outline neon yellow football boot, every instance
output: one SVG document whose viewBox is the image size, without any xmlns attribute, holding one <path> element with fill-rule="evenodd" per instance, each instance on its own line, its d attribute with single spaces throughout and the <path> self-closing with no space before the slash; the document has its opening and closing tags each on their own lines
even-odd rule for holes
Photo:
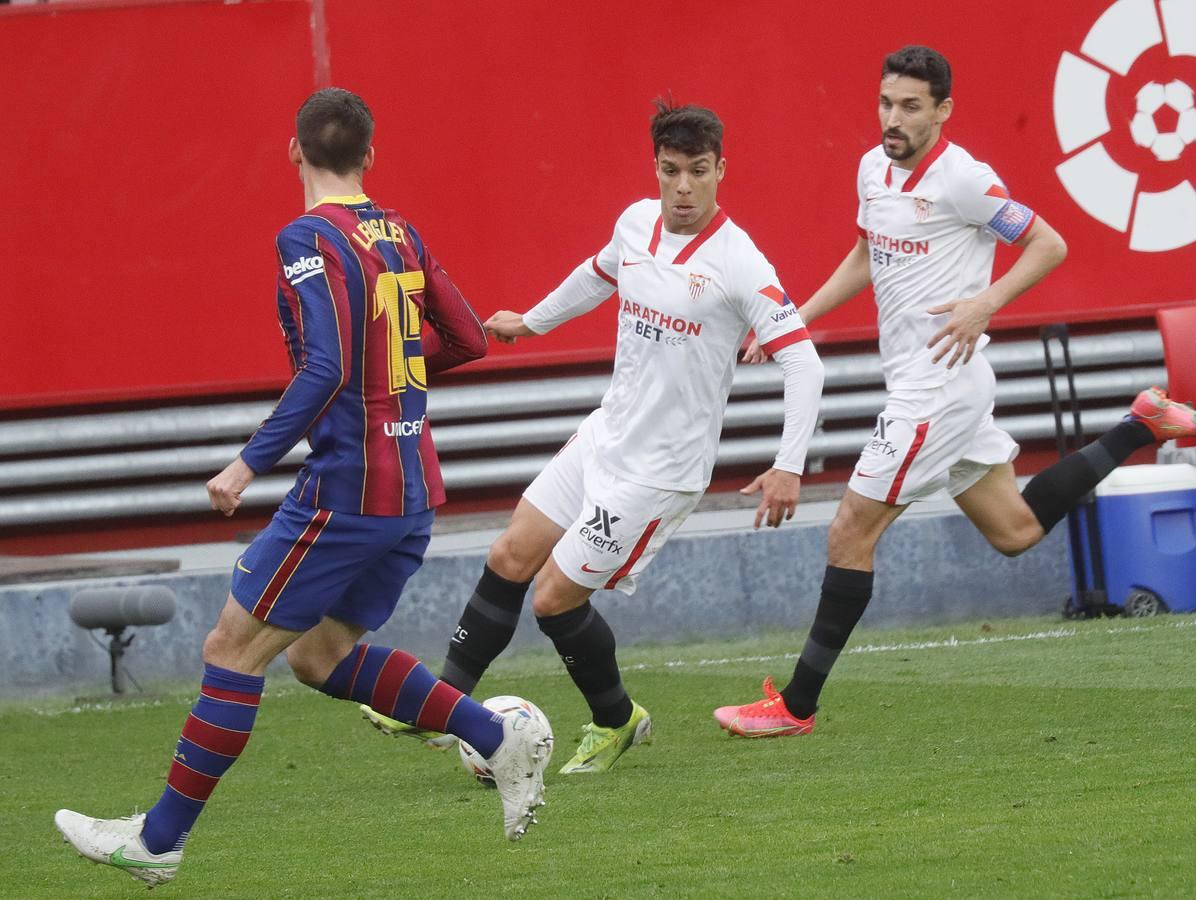
<svg viewBox="0 0 1196 900">
<path fill-rule="evenodd" d="M 456 736 L 429 730 L 423 730 L 384 715 L 364 704 L 359 706 L 363 718 L 385 735 L 394 736 L 407 736 L 423 742 L 426 747 L 437 750 L 445 750 L 453 746 L 457 740 Z"/>
<path fill-rule="evenodd" d="M 609 770 L 621 755 L 634 745 L 651 742 L 652 724 L 649 713 L 634 700 L 631 717 L 626 724 L 617 728 L 606 728 L 598 726 L 591 722 L 584 726 L 582 740 L 576 752 L 560 771 L 564 775 L 585 773 L 602 772 Z"/>
</svg>

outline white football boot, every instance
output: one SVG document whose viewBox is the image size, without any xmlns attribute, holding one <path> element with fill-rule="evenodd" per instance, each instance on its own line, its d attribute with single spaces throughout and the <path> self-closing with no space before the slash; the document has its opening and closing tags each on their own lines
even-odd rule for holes
<svg viewBox="0 0 1196 900">
<path fill-rule="evenodd" d="M 141 835 L 145 814 L 116 819 L 99 819 L 61 808 L 55 815 L 54 823 L 63 836 L 82 856 L 94 862 L 119 868 L 151 888 L 174 878 L 183 855 L 181 850 L 157 854 L 151 853 L 142 842 Z"/>
<path fill-rule="evenodd" d="M 504 740 L 486 763 L 492 774 L 503 805 L 505 835 L 508 840 L 518 841 L 532 824 L 537 824 L 536 809 L 544 804 L 543 774 L 551 755 L 551 731 L 535 718 L 513 713 L 503 716 Z"/>
</svg>

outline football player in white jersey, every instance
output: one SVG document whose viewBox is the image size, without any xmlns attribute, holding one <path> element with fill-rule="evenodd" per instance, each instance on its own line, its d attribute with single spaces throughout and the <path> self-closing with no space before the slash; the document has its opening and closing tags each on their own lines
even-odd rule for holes
<svg viewBox="0 0 1196 900">
<path fill-rule="evenodd" d="M 501 342 L 541 334 L 600 305 L 618 292 L 617 347 L 611 383 L 600 405 L 524 493 L 505 532 L 492 544 L 484 571 L 451 639 L 441 678 L 468 694 L 514 634 L 527 589 L 534 577 L 533 611 L 593 713 L 580 746 L 561 773 L 606 771 L 624 751 L 652 734 L 649 714 L 626 694 L 616 660 L 614 634 L 589 598 L 597 588 L 634 592 L 637 577 L 695 506 L 709 483 L 738 351 L 750 328 L 784 369 L 784 422 L 780 448 L 772 467 L 743 490 L 763 494 L 754 521 L 776 527 L 794 514 L 808 444 L 816 422 L 823 379 L 822 366 L 803 324 L 767 259 L 717 205 L 717 188 L 726 171 L 722 123 L 710 109 L 659 102 L 651 127 L 660 197 L 636 202 L 619 217 L 611 241 L 527 313 L 500 311 L 483 324 Z M 364 707 L 365 716 L 387 732 L 412 732 Z"/>
<path fill-rule="evenodd" d="M 1092 444 L 1039 474 L 1019 494 L 1012 464 L 1019 448 L 1013 439 L 994 424 L 995 374 L 981 353 L 991 317 L 1058 266 L 1067 254 L 1064 241 L 1040 216 L 1014 200 L 994 172 L 941 134 L 953 110 L 948 60 L 930 48 L 909 45 L 884 59 L 879 97 L 882 143 L 862 157 L 858 177 L 858 240 L 833 274 L 798 311 L 807 323 L 849 301 L 871 283 L 876 299 L 881 360 L 889 396 L 871 440 L 864 448 L 828 533 L 828 564 L 815 619 L 789 684 L 778 692 L 766 678 L 763 699 L 714 711 L 719 725 L 735 735 L 767 737 L 810 733 L 822 685 L 871 598 L 875 543 L 908 504 L 945 488 L 986 539 L 1002 554 L 1017 555 L 1038 543 L 1101 479 L 1139 447 L 1196 432 L 1192 408 L 1171 401 L 1157 388 L 1139 394 L 1127 419 Z M 1020 257 L 999 280 L 989 283 L 997 240 L 1020 247 Z M 767 350 L 752 346 L 744 358 L 761 362 Z"/>
</svg>

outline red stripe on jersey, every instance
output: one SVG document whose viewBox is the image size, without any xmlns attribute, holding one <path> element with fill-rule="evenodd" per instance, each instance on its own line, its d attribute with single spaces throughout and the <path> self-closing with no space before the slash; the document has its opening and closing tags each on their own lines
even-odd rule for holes
<svg viewBox="0 0 1196 900">
<path fill-rule="evenodd" d="M 862 227 L 857 224 L 857 231 L 859 236 L 865 239 L 868 237 L 868 232 Z"/>
<path fill-rule="evenodd" d="M 648 254 L 654 258 L 660 242 L 662 229 L 662 217 L 658 216 L 654 226 L 648 250 Z"/>
<path fill-rule="evenodd" d="M 769 285 L 758 292 L 779 305 L 784 305 L 785 295 L 781 289 L 773 285 Z"/>
<path fill-rule="evenodd" d="M 167 782 L 168 786 L 180 794 L 190 799 L 201 802 L 206 802 L 219 781 L 218 777 L 210 776 L 196 771 L 184 765 L 176 759 L 172 763 Z"/>
<path fill-rule="evenodd" d="M 613 277 L 605 273 L 598 265 L 596 257 L 592 257 L 591 260 L 593 269 L 597 275 L 613 286 L 617 287 L 617 280 Z"/>
<path fill-rule="evenodd" d="M 418 452 L 423 468 L 423 480 L 429 508 L 440 506 L 446 501 L 446 493 L 437 453 L 434 445 L 430 423 L 425 417 L 423 430 L 418 447 Z"/>
<path fill-rule="evenodd" d="M 280 276 L 279 285 L 291 315 L 299 342 L 302 344 L 303 338 L 303 324 L 302 309 L 296 289 L 284 278 Z M 297 372 L 302 364 L 302 360 L 295 356 L 291 340 L 284 340 L 291 363 L 292 372 Z M 284 337 L 286 332 L 284 327 Z"/>
<path fill-rule="evenodd" d="M 910 192 L 921 180 L 929 168 L 951 144 L 941 135 L 939 140 L 931 150 L 915 168 L 901 188 L 902 193 Z"/>
<path fill-rule="evenodd" d="M 379 250 L 364 251 L 355 239 L 348 239 L 357 261 L 366 290 L 360 367 L 362 434 L 362 479 L 359 511 L 360 515 L 403 515 L 405 511 L 404 470 L 397 438 L 386 435 L 386 422 L 402 420 L 402 395 L 392 391 L 391 368 L 394 364 L 405 365 L 405 356 L 397 360 L 392 358 L 392 328 L 398 328 L 398 323 L 392 322 L 390 312 L 377 305 L 376 288 L 378 277 L 390 271 Z M 333 222 L 348 237 L 362 220 L 356 212 L 349 211 L 354 225 Z M 400 294 L 399 303 L 406 304 L 405 297 Z M 371 482 L 378 486 L 371 489 Z"/>
<path fill-rule="evenodd" d="M 728 219 L 726 212 L 720 209 L 703 230 L 688 244 L 681 251 L 673 261 L 673 264 L 684 264 Z"/>
<path fill-rule="evenodd" d="M 260 694 L 227 690 L 204 684 L 201 688 L 202 695 L 218 700 L 257 707 L 260 703 Z"/>
<path fill-rule="evenodd" d="M 608 590 L 614 588 L 618 581 L 627 575 L 643 554 L 649 541 L 660 523 L 660 518 L 651 521 L 636 543 L 630 555 L 624 564 L 610 579 L 604 586 Z"/>
<path fill-rule="evenodd" d="M 990 196 L 996 198 L 1008 200 L 1010 196 L 1007 190 L 1001 184 L 994 184 L 985 192 L 985 196 Z"/>
<path fill-rule="evenodd" d="M 252 611 L 252 615 L 265 621 L 282 591 L 310 548 L 316 541 L 332 515 L 331 510 L 317 510 L 312 520 L 286 555 L 267 585 Z M 204 693 L 209 690 L 205 686 Z"/>
<path fill-rule="evenodd" d="M 811 340 L 807 328 L 803 327 L 781 336 L 761 345 L 761 349 L 768 355 L 773 355 L 779 350 L 783 348 L 807 340 Z"/>
<path fill-rule="evenodd" d="M 916 456 L 923 445 L 929 426 L 930 422 L 923 422 L 917 426 L 914 439 L 905 457 L 893 482 L 885 502 L 889 505 L 895 505 L 904 480 Z"/>
<path fill-rule="evenodd" d="M 182 737 L 205 750 L 225 756 L 236 757 L 243 751 L 251 732 L 228 729 L 206 722 L 192 714 L 185 723 L 181 733 Z"/>
<path fill-rule="evenodd" d="M 373 689 L 369 705 L 374 709 L 387 715 L 392 713 L 403 684 L 410 673 L 419 662 L 414 657 L 400 650 L 393 650 L 390 654 L 380 670 Z"/>
<path fill-rule="evenodd" d="M 427 696 L 414 724 L 421 729 L 443 732 L 447 732 L 448 721 L 452 713 L 462 696 L 461 692 L 445 682 L 438 681 Z"/>
</svg>

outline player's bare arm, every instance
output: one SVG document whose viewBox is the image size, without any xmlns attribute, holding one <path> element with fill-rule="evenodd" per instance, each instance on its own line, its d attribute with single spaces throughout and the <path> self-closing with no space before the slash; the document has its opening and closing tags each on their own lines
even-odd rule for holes
<svg viewBox="0 0 1196 900">
<path fill-rule="evenodd" d="M 972 358 L 977 342 L 988 326 L 993 315 L 1040 281 L 1064 260 L 1068 251 L 1064 239 L 1047 223 L 1038 216 L 1025 236 L 1015 243 L 1021 250 L 1020 256 L 1007 272 L 987 289 L 974 297 L 941 304 L 926 310 L 931 315 L 951 314 L 950 320 L 928 341 L 927 347 L 934 350 L 933 362 L 937 363 L 949 354 L 948 369 L 958 362 L 965 364 Z"/>
<path fill-rule="evenodd" d="M 829 278 L 797 311 L 807 326 L 814 320 L 844 304 L 862 292 L 870 284 L 870 274 L 867 243 L 861 236 Z M 768 357 L 761 349 L 757 340 L 753 339 L 740 358 L 746 364 L 758 364 L 767 361 Z"/>
<path fill-rule="evenodd" d="M 535 335 L 534 331 L 524 324 L 523 315 L 507 310 L 500 310 L 488 318 L 483 324 L 484 329 L 501 343 L 514 344 L 517 338 Z"/>
</svg>

